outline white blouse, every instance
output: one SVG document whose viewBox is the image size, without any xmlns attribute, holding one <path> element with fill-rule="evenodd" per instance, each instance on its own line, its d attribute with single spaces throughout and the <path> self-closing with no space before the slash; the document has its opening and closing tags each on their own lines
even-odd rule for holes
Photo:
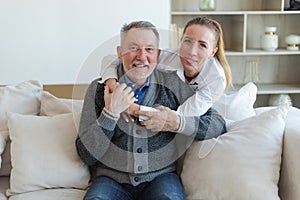
<svg viewBox="0 0 300 200">
<path fill-rule="evenodd" d="M 183 81 L 190 85 L 194 89 L 196 93 L 185 101 L 182 105 L 179 106 L 176 112 L 181 115 L 192 116 L 198 116 L 204 114 L 213 104 L 224 92 L 226 87 L 226 79 L 224 71 L 221 65 L 216 58 L 213 57 L 209 59 L 196 78 L 195 78 L 189 82 L 185 79 L 184 74 L 184 69 L 181 63 L 179 55 L 179 48 L 174 49 L 165 49 L 161 51 L 158 62 L 157 68 L 161 70 L 176 70 L 178 75 L 181 79 Z M 116 62 L 117 57 L 114 55 L 110 55 L 103 58 L 102 62 L 101 71 L 100 75 L 102 79 L 102 82 L 110 78 L 117 78 L 117 74 L 116 70 L 118 62 Z M 145 110 L 142 107 L 141 105 L 141 110 Z"/>
</svg>

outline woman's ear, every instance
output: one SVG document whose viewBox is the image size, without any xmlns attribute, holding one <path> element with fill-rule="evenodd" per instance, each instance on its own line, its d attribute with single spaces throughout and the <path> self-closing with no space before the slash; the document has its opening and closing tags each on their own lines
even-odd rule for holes
<svg viewBox="0 0 300 200">
<path fill-rule="evenodd" d="M 216 53 L 218 51 L 218 47 L 215 47 L 212 52 L 210 57 L 213 57 Z"/>
</svg>

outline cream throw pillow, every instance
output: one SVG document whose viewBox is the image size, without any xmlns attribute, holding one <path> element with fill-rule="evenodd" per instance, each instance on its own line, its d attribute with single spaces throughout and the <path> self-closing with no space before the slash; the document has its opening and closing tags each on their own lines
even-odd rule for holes
<svg viewBox="0 0 300 200">
<path fill-rule="evenodd" d="M 213 104 L 213 108 L 214 108 L 227 120 L 235 121 L 244 119 L 255 115 L 256 114 L 254 109 L 253 106 L 256 99 L 257 91 L 257 87 L 254 83 L 250 82 L 249 82 L 237 91 L 231 94 L 225 94 L 220 97 L 220 99 Z"/>
<path fill-rule="evenodd" d="M 12 168 L 10 182 L 10 189 L 8 190 L 8 194 L 15 194 L 39 190 L 47 188 L 74 188 L 85 189 L 88 185 L 90 177 L 88 168 L 79 158 L 76 151 L 75 142 L 77 135 L 72 114 L 64 114 L 51 117 L 47 116 L 33 116 L 10 113 L 8 113 L 8 121 L 9 133 L 11 141 L 11 158 Z"/>
<path fill-rule="evenodd" d="M 35 115 L 40 113 L 40 98 L 42 89 L 42 85 L 37 81 L 31 80 L 20 83 L 16 85 L 11 85 L 3 87 L 0 87 L 0 131 L 4 131 L 7 130 L 7 121 L 6 112 L 12 112 L 24 114 L 31 114 Z"/>
<path fill-rule="evenodd" d="M 50 93 L 44 90 L 41 96 L 41 109 L 44 115 L 51 116 L 66 113 L 72 113 L 70 112 L 77 113 L 81 113 L 82 108 L 83 104 L 83 100 L 68 99 L 60 98 L 57 97 Z"/>
<path fill-rule="evenodd" d="M 0 157 L 0 166 L 1 164 L 0 174 L 7 174 L 7 170 L 3 171 L 2 157 L 2 153 L 4 152 L 8 138 L 8 134 L 7 119 L 6 112 L 14 112 L 24 114 L 30 114 L 35 115 L 39 114 L 40 110 L 40 98 L 42 89 L 42 85 L 37 81 L 33 80 L 28 80 L 30 81 L 25 81 L 15 85 L 9 85 L 4 87 L 0 87 Z"/>
<path fill-rule="evenodd" d="M 187 152 L 184 162 L 183 169 L 181 176 L 188 199 L 198 199 L 221 200 L 225 199 L 236 200 L 246 199 L 249 200 L 279 200 L 278 193 L 278 184 L 281 159 L 283 135 L 287 110 L 287 106 L 283 106 L 266 112 L 256 116 L 232 123 L 228 128 L 228 132 L 214 139 L 193 143 Z"/>
</svg>

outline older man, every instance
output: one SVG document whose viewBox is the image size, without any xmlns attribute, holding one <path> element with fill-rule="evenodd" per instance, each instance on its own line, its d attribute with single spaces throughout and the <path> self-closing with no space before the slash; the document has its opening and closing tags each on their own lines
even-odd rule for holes
<svg viewBox="0 0 300 200">
<path fill-rule="evenodd" d="M 189 97 L 193 94 L 193 90 L 179 79 L 175 72 L 165 73 L 155 69 L 158 55 L 159 33 L 151 23 L 144 21 L 137 21 L 124 26 L 121 30 L 121 45 L 117 47 L 118 57 L 123 66 L 118 69 L 119 83 L 114 91 L 110 94 L 108 87 L 95 80 L 90 84 L 85 97 L 79 129 L 79 135 L 76 141 L 77 151 L 82 160 L 88 165 L 96 168 L 96 176 L 87 192 L 85 199 L 141 199 L 145 200 L 170 199 L 185 199 L 184 191 L 180 179 L 175 173 L 176 161 L 184 152 L 193 140 L 201 140 L 218 136 L 226 131 L 224 119 L 214 110 L 210 109 L 203 116 L 181 116 L 170 110 L 174 110 Z M 157 108 L 156 112 L 138 112 L 147 118 L 142 122 L 138 117 L 133 121 L 127 122 L 119 116 L 135 101 L 139 104 Z"/>
</svg>

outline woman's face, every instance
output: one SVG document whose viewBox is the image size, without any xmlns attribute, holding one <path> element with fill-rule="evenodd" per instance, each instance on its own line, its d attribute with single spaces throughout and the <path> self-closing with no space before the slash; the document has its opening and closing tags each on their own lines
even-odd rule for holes
<svg viewBox="0 0 300 200">
<path fill-rule="evenodd" d="M 218 49 L 216 46 L 217 42 L 215 38 L 215 34 L 214 30 L 205 25 L 199 25 L 195 24 L 188 27 L 185 32 L 182 38 L 180 48 L 180 58 L 185 71 L 186 76 L 190 75 L 195 77 L 201 70 L 207 60 L 212 57 L 216 53 Z"/>
</svg>

